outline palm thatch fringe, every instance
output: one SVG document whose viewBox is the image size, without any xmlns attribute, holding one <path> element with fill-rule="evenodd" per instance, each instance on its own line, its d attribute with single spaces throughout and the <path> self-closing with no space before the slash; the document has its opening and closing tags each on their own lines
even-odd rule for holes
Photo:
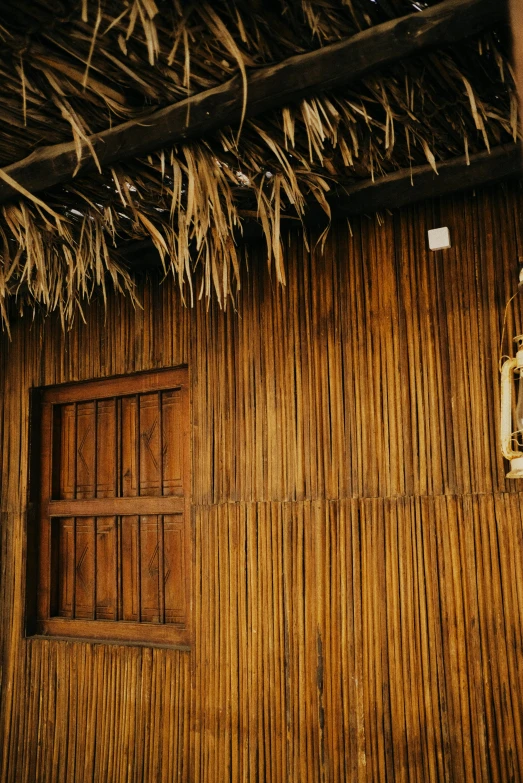
<svg viewBox="0 0 523 783">
<path fill-rule="evenodd" d="M 239 253 L 234 241 L 246 216 L 256 216 L 263 226 L 268 260 L 280 282 L 285 281 L 280 232 L 282 215 L 303 219 L 307 201 L 314 198 L 329 215 L 326 194 L 334 182 L 338 187 L 428 162 L 437 170 L 438 162 L 463 154 L 468 155 L 517 138 L 517 102 L 508 56 L 508 46 L 501 33 L 493 31 L 456 49 L 433 52 L 400 64 L 363 81 L 358 88 L 308 99 L 193 143 L 165 150 L 43 192 L 40 203 L 25 197 L 0 213 L 0 318 L 8 321 L 7 298 L 18 296 L 20 302 L 60 311 L 64 324 L 71 321 L 77 308 L 110 276 L 117 290 L 132 292 L 133 285 L 121 252 L 127 241 L 151 237 L 166 267 L 176 276 L 186 302 L 215 293 L 223 307 L 239 284 Z M 74 140 L 80 157 L 90 134 L 228 80 L 235 72 L 276 62 L 421 7 L 412 0 L 342 1 L 276 0 L 272 2 L 167 3 L 142 0 L 64 3 L 57 14 L 55 4 L 8 0 L 0 13 L 1 67 L 0 166 L 22 158 L 38 145 Z"/>
</svg>

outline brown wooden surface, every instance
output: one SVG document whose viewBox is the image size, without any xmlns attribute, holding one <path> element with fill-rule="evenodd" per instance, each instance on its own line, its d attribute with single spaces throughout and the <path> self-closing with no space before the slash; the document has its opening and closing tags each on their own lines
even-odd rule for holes
<svg viewBox="0 0 523 783">
<path fill-rule="evenodd" d="M 133 374 L 119 378 L 46 388 L 36 391 L 30 435 L 44 445 L 34 459 L 31 492 L 38 500 L 38 529 L 28 528 L 31 551 L 36 551 L 35 562 L 27 568 L 29 579 L 26 623 L 27 635 L 109 639 L 188 646 L 191 641 L 191 546 L 190 506 L 191 484 L 189 427 L 190 423 L 189 378 L 187 367 L 170 371 Z"/>
<path fill-rule="evenodd" d="M 513 45 L 513 58 L 518 84 L 520 105 L 523 105 L 523 7 L 519 0 L 509 0 Z"/>
<path fill-rule="evenodd" d="M 99 515 L 121 515 L 155 513 L 170 513 L 183 511 L 184 505 L 183 498 L 170 496 L 166 497 L 156 497 L 133 497 L 80 500 L 62 500 L 50 501 L 47 505 L 47 513 L 52 517 L 72 515 L 82 516 Z"/>
<path fill-rule="evenodd" d="M 522 178 L 523 172 L 523 161 L 520 147 L 516 144 L 508 144 L 495 147 L 488 151 L 468 156 L 457 157 L 437 164 L 437 174 L 429 164 L 403 169 L 382 177 L 366 180 L 345 189 L 339 188 L 336 193 L 328 196 L 333 215 L 339 217 L 360 214 L 371 214 L 377 211 L 399 207 L 426 199 L 449 194 L 514 177 Z M 322 217 L 317 209 L 318 220 Z"/>
<path fill-rule="evenodd" d="M 450 45 L 489 29 L 507 16 L 506 4 L 497 0 L 444 0 L 434 6 L 398 19 L 391 20 L 363 31 L 348 39 L 301 54 L 249 74 L 245 108 L 246 116 L 250 117 L 300 100 L 304 97 L 318 92 L 335 89 L 356 82 L 373 70 L 433 47 Z M 200 137 L 221 127 L 238 124 L 242 116 L 244 105 L 243 86 L 239 75 L 225 83 L 161 109 L 149 115 L 128 121 L 89 137 L 89 147 L 84 145 L 82 161 L 78 161 L 76 144 L 72 142 L 39 148 L 29 156 L 6 167 L 6 174 L 27 190 L 33 193 L 72 179 L 79 172 L 96 171 L 96 163 L 90 150 L 94 150 L 100 167 L 107 166 L 125 159 L 143 156 L 172 144 Z M 0 203 L 11 200 L 19 200 L 20 193 L 5 180 L 0 179 Z"/>
<path fill-rule="evenodd" d="M 2 636 L 0 772 L 2 783 L 117 781 L 123 783 L 255 781 L 294 782 L 456 781 L 504 783 L 523 779 L 523 496 L 519 482 L 507 481 L 498 448 L 499 348 L 505 301 L 515 290 L 517 258 L 523 255 L 522 195 L 516 185 L 411 208 L 379 220 L 359 219 L 332 231 L 322 258 L 317 247 L 309 257 L 298 234 L 285 239 L 288 287 L 276 287 L 254 247 L 236 312 L 203 305 L 184 311 L 173 283 L 143 285 L 143 311 L 120 299 L 110 299 L 106 319 L 101 301 L 86 311 L 87 322 L 64 334 L 52 319 L 18 324 L 0 352 L 3 411 L 1 419 L 2 518 L 0 608 Z M 192 378 L 195 637 L 192 651 L 23 638 L 24 534 L 27 506 L 28 387 L 175 365 L 188 362 Z M 425 231 L 440 224 L 450 226 L 453 249 L 444 253 L 428 253 Z M 508 310 L 507 335 L 522 332 L 521 296 Z"/>
</svg>

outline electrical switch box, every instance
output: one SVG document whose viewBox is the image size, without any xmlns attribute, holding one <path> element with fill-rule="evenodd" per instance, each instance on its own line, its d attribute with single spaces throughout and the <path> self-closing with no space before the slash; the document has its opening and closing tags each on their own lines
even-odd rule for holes
<svg viewBox="0 0 523 783">
<path fill-rule="evenodd" d="M 429 230 L 428 233 L 429 248 L 432 250 L 436 250 L 447 249 L 451 247 L 449 227 L 441 227 L 435 229 Z"/>
</svg>

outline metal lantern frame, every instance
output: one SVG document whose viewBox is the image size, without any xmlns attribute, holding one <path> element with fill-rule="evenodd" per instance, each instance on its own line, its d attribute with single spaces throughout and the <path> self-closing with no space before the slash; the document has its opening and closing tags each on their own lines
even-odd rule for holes
<svg viewBox="0 0 523 783">
<path fill-rule="evenodd" d="M 510 462 L 510 471 L 506 474 L 506 478 L 516 479 L 523 478 L 523 451 L 513 449 L 514 439 L 523 430 L 513 429 L 514 374 L 519 372 L 520 383 L 523 383 L 523 335 L 518 335 L 514 339 L 518 346 L 518 350 L 515 357 L 506 360 L 502 366 L 501 375 L 501 424 L 500 428 L 501 440 L 501 450 L 504 458 Z M 521 388 L 519 394 L 523 393 Z"/>
</svg>

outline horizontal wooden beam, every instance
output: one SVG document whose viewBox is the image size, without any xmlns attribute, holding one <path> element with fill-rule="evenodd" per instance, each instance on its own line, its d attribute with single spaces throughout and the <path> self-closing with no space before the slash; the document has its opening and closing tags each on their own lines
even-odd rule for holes
<svg viewBox="0 0 523 783">
<path fill-rule="evenodd" d="M 183 497 L 169 496 L 146 496 L 142 497 L 124 497 L 49 501 L 46 511 L 48 517 L 79 517 L 141 515 L 151 514 L 155 515 L 162 514 L 174 515 L 183 513 L 185 509 L 185 501 Z"/>
<path fill-rule="evenodd" d="M 498 146 L 487 152 L 471 155 L 468 161 L 464 155 L 439 164 L 437 175 L 429 164 L 402 170 L 375 180 L 364 180 L 360 184 L 345 188 L 339 187 L 327 195 L 333 220 L 389 210 L 431 198 L 439 197 L 517 177 L 523 177 L 523 158 L 520 148 L 515 144 Z M 150 239 L 137 242 L 132 242 L 122 251 L 131 271 L 140 273 L 161 266 L 160 256 Z M 237 241 L 258 241 L 264 237 L 262 227 L 254 218 L 243 222 L 243 233 L 236 236 Z M 327 221 L 324 211 L 314 202 L 308 205 L 305 216 L 306 224 L 324 229 Z M 300 225 L 294 217 L 293 220 L 282 221 L 282 225 Z"/>
<path fill-rule="evenodd" d="M 249 73 L 246 116 L 251 117 L 319 92 L 343 87 L 364 77 L 370 72 L 432 47 L 452 44 L 479 33 L 505 17 L 507 12 L 504 0 L 445 0 L 431 8 L 372 27 L 349 38 L 315 51 L 292 57 L 280 63 Z M 91 136 L 91 143 L 101 166 L 108 166 L 129 158 L 143 156 L 168 145 L 200 137 L 221 127 L 239 123 L 243 107 L 242 84 L 238 75 L 227 82 L 138 119 L 132 120 Z M 94 158 L 85 145 L 82 159 L 79 166 L 74 142 L 38 148 L 29 156 L 5 168 L 4 172 L 29 192 L 35 193 L 72 179 L 75 173 L 87 173 L 96 169 Z M 0 180 L 0 203 L 20 198 L 19 192 L 4 180 Z"/>
<path fill-rule="evenodd" d="M 331 195 L 329 200 L 334 217 L 368 213 L 395 208 L 426 199 L 445 195 L 523 175 L 523 161 L 520 148 L 514 143 L 493 148 L 491 152 L 484 152 L 473 155 L 468 159 L 464 156 L 456 158 L 437 164 L 437 174 L 430 165 L 416 166 L 411 169 L 403 169 L 393 174 L 382 177 L 375 180 L 365 180 L 357 185 L 337 190 L 336 195 Z"/>
</svg>

